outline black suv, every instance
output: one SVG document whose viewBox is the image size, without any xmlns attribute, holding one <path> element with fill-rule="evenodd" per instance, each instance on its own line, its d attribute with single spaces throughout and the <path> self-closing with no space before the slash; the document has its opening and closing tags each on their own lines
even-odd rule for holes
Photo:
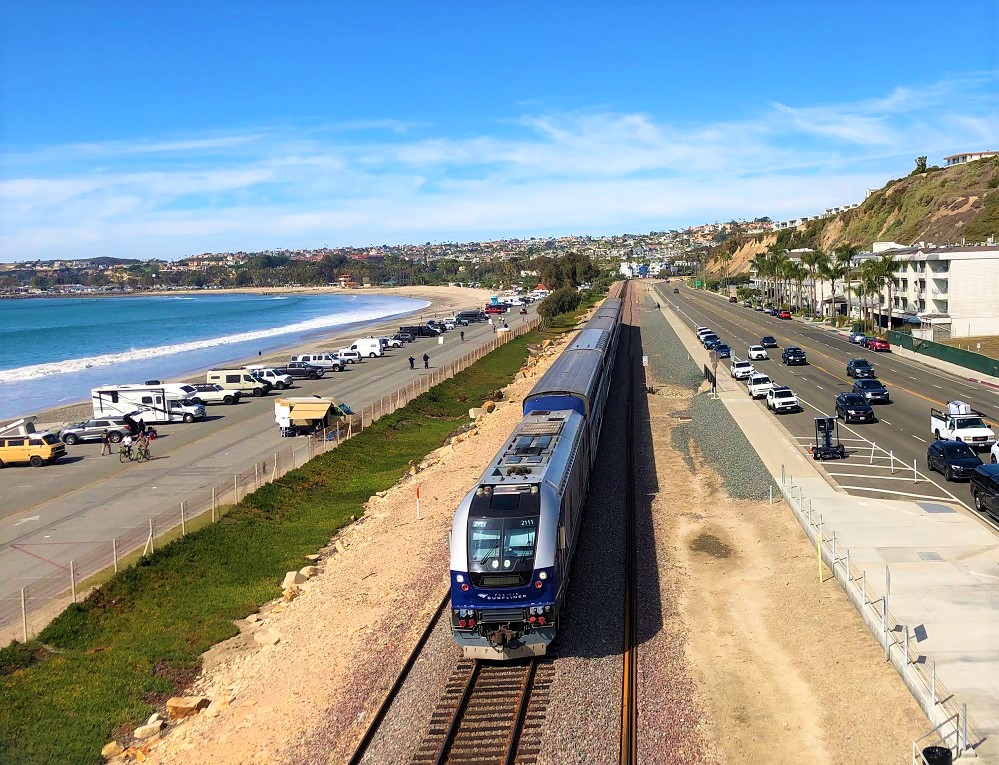
<svg viewBox="0 0 999 765">
<path fill-rule="evenodd" d="M 304 362 L 290 362 L 284 367 L 275 371 L 280 373 L 287 374 L 296 379 L 318 379 L 324 376 L 325 372 L 324 368 Z"/>
<path fill-rule="evenodd" d="M 867 359 L 861 358 L 850 359 L 847 365 L 847 375 L 856 379 L 867 378 L 872 378 L 876 377 L 873 365 Z"/>
<path fill-rule="evenodd" d="M 866 421 L 875 422 L 876 418 L 873 407 L 869 404 L 863 395 L 850 392 L 845 392 L 837 395 L 835 409 L 837 417 L 847 422 L 856 421 Z"/>
<path fill-rule="evenodd" d="M 930 470 L 937 470 L 944 475 L 946 481 L 950 481 L 970 478 L 976 469 L 983 466 L 982 461 L 974 450 L 963 442 L 954 440 L 938 440 L 930 444 L 927 453 L 927 465 Z"/>
<path fill-rule="evenodd" d="M 408 343 L 412 342 L 416 339 L 414 335 L 408 332 L 399 332 L 394 335 L 394 338 L 403 342 L 404 343 Z"/>
<path fill-rule="evenodd" d="M 807 360 L 805 352 L 800 347 L 794 346 L 788 346 L 782 353 L 782 362 L 786 365 L 803 365 L 807 364 Z"/>
<path fill-rule="evenodd" d="M 992 464 L 977 467 L 972 474 L 970 481 L 970 489 L 975 507 L 980 512 L 990 514 L 999 521 L 999 465 Z"/>
<path fill-rule="evenodd" d="M 774 348 L 778 346 L 777 340 L 772 336 L 765 336 L 761 338 L 761 345 L 765 348 Z"/>
<path fill-rule="evenodd" d="M 890 395 L 883 383 L 876 379 L 870 378 L 857 380 L 854 384 L 852 392 L 861 395 L 866 398 L 869 402 L 890 403 Z"/>
</svg>

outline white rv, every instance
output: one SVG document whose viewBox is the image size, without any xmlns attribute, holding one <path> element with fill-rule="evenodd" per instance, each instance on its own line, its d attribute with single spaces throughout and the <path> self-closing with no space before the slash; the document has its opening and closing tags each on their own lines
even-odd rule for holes
<svg viewBox="0 0 999 765">
<path fill-rule="evenodd" d="M 108 385 L 92 389 L 93 414 L 95 418 L 120 418 L 128 414 L 148 424 L 181 421 L 192 422 L 206 418 L 204 406 L 191 402 L 190 397 L 198 393 L 193 386 L 181 384 L 157 384 L 153 385 L 127 384 L 125 385 Z"/>
</svg>

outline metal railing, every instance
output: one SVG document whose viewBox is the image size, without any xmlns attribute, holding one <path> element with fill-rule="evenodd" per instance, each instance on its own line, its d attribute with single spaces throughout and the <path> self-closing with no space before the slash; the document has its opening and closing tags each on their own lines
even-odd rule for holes
<svg viewBox="0 0 999 765">
<path fill-rule="evenodd" d="M 970 749 L 967 704 L 959 704 L 937 675 L 935 663 L 919 653 L 915 631 L 895 618 L 890 609 L 891 571 L 887 562 L 884 568 L 885 578 L 882 588 L 867 579 L 867 571 L 856 567 L 850 562 L 850 549 L 838 546 L 836 531 L 825 524 L 822 513 L 813 511 L 812 500 L 806 497 L 801 486 L 796 485 L 782 464 L 781 492 L 815 548 L 819 580 L 825 581 L 823 567 L 834 575 L 884 649 L 885 660 L 893 664 L 935 728 L 915 743 L 934 734 L 958 756 Z M 953 730 L 944 735 L 939 732 L 947 729 L 949 721 L 953 722 Z"/>
<path fill-rule="evenodd" d="M 502 345 L 536 328 L 539 320 L 534 317 L 525 322 L 498 331 L 492 339 L 452 362 L 430 370 L 419 378 L 365 406 L 340 428 L 323 431 L 275 452 L 266 459 L 254 462 L 239 473 L 224 476 L 216 486 L 188 497 L 176 506 L 152 516 L 142 525 L 130 529 L 105 542 L 95 543 L 91 550 L 13 594 L 0 598 L 0 646 L 12 640 L 28 641 L 70 604 L 76 603 L 118 571 L 168 543 L 219 519 L 248 494 L 359 434 L 379 419 L 405 406 L 412 400 L 471 366 Z"/>
</svg>

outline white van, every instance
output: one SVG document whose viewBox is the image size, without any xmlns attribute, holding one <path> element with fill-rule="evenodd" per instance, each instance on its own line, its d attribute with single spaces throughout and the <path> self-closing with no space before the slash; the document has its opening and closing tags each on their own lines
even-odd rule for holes
<svg viewBox="0 0 999 765">
<path fill-rule="evenodd" d="M 363 357 L 373 358 L 384 355 L 384 351 L 381 342 L 378 338 L 364 338 L 356 340 L 350 347 L 350 350 L 357 351 Z"/>
<path fill-rule="evenodd" d="M 264 381 L 256 377 L 253 372 L 243 369 L 227 369 L 223 370 L 212 370 L 207 373 L 206 378 L 207 383 L 217 384 L 228 390 L 238 391 L 243 394 L 258 397 L 265 395 L 268 391 Z"/>
<path fill-rule="evenodd" d="M 343 371 L 345 362 L 332 354 L 319 352 L 307 354 L 293 355 L 290 360 L 292 362 L 299 362 L 321 367 L 327 371 Z"/>
</svg>

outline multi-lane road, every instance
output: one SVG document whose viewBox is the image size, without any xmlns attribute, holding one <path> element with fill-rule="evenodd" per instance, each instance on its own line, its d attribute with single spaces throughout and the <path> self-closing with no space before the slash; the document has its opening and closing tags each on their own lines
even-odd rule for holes
<svg viewBox="0 0 999 765">
<path fill-rule="evenodd" d="M 850 455 L 846 459 L 823 463 L 822 467 L 842 489 L 859 496 L 957 503 L 972 512 L 968 483 L 951 483 L 926 468 L 926 448 L 933 438 L 930 428 L 930 408 L 940 408 L 950 400 L 966 401 L 995 422 L 999 413 L 999 391 L 891 353 L 876 353 L 850 343 L 846 334 L 834 332 L 797 320 L 781 320 L 717 296 L 683 287 L 674 295 L 674 283 L 657 285 L 660 302 L 667 302 L 687 326 L 710 326 L 732 349 L 734 357 L 746 359 L 749 345 L 758 345 L 765 334 L 776 338 L 780 347 L 769 349 L 771 360 L 753 362 L 756 369 L 768 375 L 777 384 L 790 386 L 799 398 L 804 412 L 780 415 L 780 421 L 804 451 L 814 442 L 814 417 L 835 415 L 836 394 L 852 389 L 853 381 L 845 372 L 850 358 L 866 357 L 874 366 L 878 377 L 890 391 L 891 404 L 874 406 L 877 422 L 840 424 L 840 436 Z M 807 352 L 808 365 L 787 367 L 781 363 L 781 349 L 795 344 Z M 728 375 L 728 361 L 719 361 L 718 375 Z M 987 451 L 980 456 L 989 461 Z M 764 401 L 753 404 L 765 407 Z"/>
</svg>

